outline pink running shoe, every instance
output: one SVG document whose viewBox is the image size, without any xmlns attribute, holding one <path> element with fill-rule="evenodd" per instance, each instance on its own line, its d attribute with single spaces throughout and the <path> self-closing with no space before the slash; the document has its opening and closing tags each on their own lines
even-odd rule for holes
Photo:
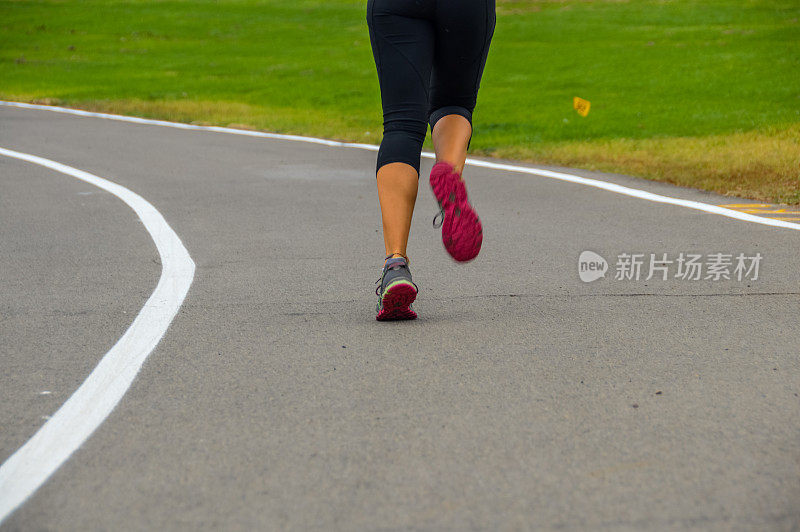
<svg viewBox="0 0 800 532">
<path fill-rule="evenodd" d="M 482 228 L 479 218 L 468 201 L 465 185 L 460 176 L 449 163 L 439 162 L 434 165 L 430 175 L 430 183 L 441 210 L 437 217 L 441 215 L 442 239 L 445 249 L 456 261 L 464 262 L 474 259 L 480 251 L 482 242 Z M 438 226 L 434 217 L 434 227 Z"/>
</svg>

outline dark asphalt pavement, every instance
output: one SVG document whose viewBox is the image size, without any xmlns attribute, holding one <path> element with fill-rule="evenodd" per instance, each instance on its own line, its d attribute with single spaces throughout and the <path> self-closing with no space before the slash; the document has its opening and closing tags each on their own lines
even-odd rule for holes
<svg viewBox="0 0 800 532">
<path fill-rule="evenodd" d="M 800 232 L 760 225 L 531 175 L 469 167 L 463 177 L 485 228 L 483 250 L 473 263 L 454 264 L 430 223 L 437 209 L 424 172 L 408 250 L 419 291 L 414 322 L 380 323 L 374 321 L 375 287 L 383 257 L 373 152 L 88 118 L 35 110 L 0 108 L 0 146 L 62 162 L 121 184 L 152 202 L 180 237 L 197 265 L 193 286 L 181 310 L 114 413 L 51 479 L 0 526 L 1 530 L 684 530 L 797 530 L 800 526 Z M 72 393 L 125 330 L 153 290 L 161 272 L 156 248 L 133 211 L 109 193 L 65 175 L 0 156 L 0 463 L 17 450 Z M 763 256 L 757 280 L 614 280 L 615 264 L 622 253 L 645 254 L 644 278 L 649 254 L 727 253 Z M 733 199 L 626 177 L 574 171 L 665 195 L 724 205 Z M 585 284 L 578 277 L 578 255 L 592 249 L 610 262 L 607 278 Z"/>
</svg>

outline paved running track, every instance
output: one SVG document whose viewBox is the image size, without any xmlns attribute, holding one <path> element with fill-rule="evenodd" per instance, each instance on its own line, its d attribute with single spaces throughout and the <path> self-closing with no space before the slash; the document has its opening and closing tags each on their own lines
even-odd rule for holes
<svg viewBox="0 0 800 532">
<path fill-rule="evenodd" d="M 174 229 L 196 264 L 193 283 L 175 319 L 114 411 L 61 468 L 0 525 L 1 530 L 794 530 L 800 529 L 800 232 L 634 198 L 587 186 L 503 170 L 468 167 L 464 178 L 484 225 L 484 249 L 472 264 L 454 264 L 430 223 L 437 209 L 425 176 L 432 163 L 426 158 L 408 254 L 419 290 L 416 322 L 375 323 L 375 288 L 383 252 L 372 151 L 122 122 L 0 106 L 0 146 L 56 161 L 116 182 L 147 199 Z M 155 245 L 134 211 L 113 195 L 72 177 L 17 159 L 0 156 L 0 464 L 17 451 L 74 392 L 127 329 L 156 286 L 162 269 Z M 761 253 L 758 280 L 614 280 L 616 256 L 631 253 Z M 731 198 L 620 176 L 568 171 L 655 193 L 712 204 L 731 203 Z M 606 278 L 587 284 L 578 279 L 578 255 L 587 249 L 611 262 Z"/>
</svg>

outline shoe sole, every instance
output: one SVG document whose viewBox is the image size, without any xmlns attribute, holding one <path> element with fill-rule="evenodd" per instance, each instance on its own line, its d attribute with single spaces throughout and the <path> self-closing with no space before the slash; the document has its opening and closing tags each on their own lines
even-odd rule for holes
<svg viewBox="0 0 800 532">
<path fill-rule="evenodd" d="M 381 309 L 376 316 L 376 320 L 380 321 L 403 320 L 417 319 L 417 314 L 410 307 L 417 295 L 417 291 L 414 286 L 404 281 L 400 281 L 386 288 L 383 295 Z"/>
<path fill-rule="evenodd" d="M 437 163 L 432 169 L 430 177 L 430 183 L 436 199 L 444 210 L 444 219 L 442 225 L 442 241 L 446 250 L 455 261 L 464 262 L 474 259 L 479 253 L 482 243 L 482 226 L 476 213 L 468 201 L 465 184 L 453 170 L 452 166 L 446 163 Z"/>
</svg>

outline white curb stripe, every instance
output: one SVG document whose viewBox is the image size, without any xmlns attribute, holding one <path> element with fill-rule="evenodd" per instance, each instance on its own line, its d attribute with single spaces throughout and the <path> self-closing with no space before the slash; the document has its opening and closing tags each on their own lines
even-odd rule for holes
<svg viewBox="0 0 800 532">
<path fill-rule="evenodd" d="M 84 442 L 113 410 L 130 386 L 145 360 L 162 338 L 185 298 L 193 280 L 195 265 L 179 238 L 157 210 L 145 199 L 124 187 L 92 174 L 40 157 L 0 148 L 0 155 L 34 163 L 92 184 L 118 197 L 135 211 L 154 241 L 161 259 L 162 271 L 157 286 L 125 333 L 105 355 L 84 382 L 38 432 L 0 466 L 0 523 L 41 486 Z"/>
<path fill-rule="evenodd" d="M 800 224 L 757 216 L 715 205 L 689 200 L 685 200 L 653 193 L 604 181 L 563 173 L 539 169 L 522 167 L 479 160 L 470 160 L 472 165 L 488 168 L 526 173 L 584 185 L 650 201 L 680 206 L 745 221 L 771 226 L 796 230 L 800 230 Z"/>
<path fill-rule="evenodd" d="M 582 177 L 576 175 L 516 165 L 497 163 L 469 158 L 466 163 L 474 166 L 523 173 L 579 184 L 650 201 L 680 206 L 758 224 L 795 230 L 800 230 L 800 224 L 786 221 L 757 216 L 714 205 L 657 194 L 600 180 Z M 380 146 L 358 143 L 342 142 L 303 136 L 279 134 L 214 126 L 202 126 L 103 113 L 99 113 L 59 107 L 4 101 L 0 100 L 0 105 L 10 107 L 43 110 L 87 117 L 91 117 L 149 125 L 154 125 L 179 129 L 213 132 L 282 140 L 296 141 L 336 147 L 343 147 L 377 151 Z M 433 153 L 423 151 L 422 155 L 427 158 L 436 158 Z"/>
</svg>

